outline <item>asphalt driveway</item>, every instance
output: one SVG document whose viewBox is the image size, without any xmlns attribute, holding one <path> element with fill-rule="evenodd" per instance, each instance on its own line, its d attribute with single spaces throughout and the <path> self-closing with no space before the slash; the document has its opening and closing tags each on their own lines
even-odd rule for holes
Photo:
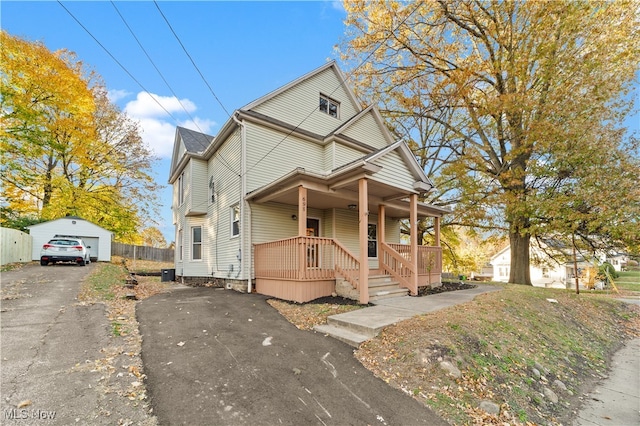
<svg viewBox="0 0 640 426">
<path fill-rule="evenodd" d="M 170 293 L 159 294 L 137 304 L 137 315 L 143 340 L 142 351 L 147 386 L 154 412 L 160 424 L 189 424 L 346 425 L 350 424 L 375 425 L 447 425 L 445 421 L 413 399 L 376 378 L 353 357 L 353 347 L 319 333 L 299 330 L 266 303 L 267 297 L 220 289 L 177 287 Z"/>
<path fill-rule="evenodd" d="M 70 425 L 154 424 L 140 406 L 113 391 L 117 381 L 109 379 L 109 369 L 115 366 L 126 372 L 115 360 L 120 360 L 127 365 L 130 357 L 125 354 L 119 355 L 109 349 L 118 343 L 110 332 L 110 325 L 104 304 L 90 304 L 79 302 L 77 298 L 83 280 L 97 265 L 81 267 L 74 264 L 57 264 L 44 267 L 32 262 L 16 270 L 2 273 L 0 287 L 2 299 L 0 313 L 1 335 L 0 425 Z M 130 381 L 126 374 L 117 380 Z M 110 362 L 105 362 L 108 353 L 112 353 Z"/>
</svg>

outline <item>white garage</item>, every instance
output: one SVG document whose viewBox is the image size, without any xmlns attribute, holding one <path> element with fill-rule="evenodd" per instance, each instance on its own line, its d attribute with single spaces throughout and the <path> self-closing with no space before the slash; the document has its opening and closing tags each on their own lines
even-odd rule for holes
<svg viewBox="0 0 640 426">
<path fill-rule="evenodd" d="M 33 244 L 32 255 L 32 260 L 40 260 L 40 251 L 43 245 L 56 235 L 76 236 L 83 239 L 86 245 L 90 247 L 90 255 L 92 261 L 104 261 L 109 262 L 111 259 L 111 245 L 113 233 L 101 227 L 79 217 L 72 216 L 41 223 L 27 227 L 29 229 Z"/>
</svg>

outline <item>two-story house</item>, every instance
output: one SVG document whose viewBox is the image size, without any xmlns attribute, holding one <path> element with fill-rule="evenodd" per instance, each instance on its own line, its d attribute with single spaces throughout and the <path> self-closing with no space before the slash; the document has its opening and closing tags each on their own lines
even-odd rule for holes
<svg viewBox="0 0 640 426">
<path fill-rule="evenodd" d="M 192 284 L 211 282 L 230 288 L 274 296 L 282 299 L 303 302 L 337 293 L 366 303 L 372 298 L 394 293 L 395 289 L 416 295 L 419 286 L 441 284 L 442 251 L 439 245 L 440 219 L 448 210 L 419 202 L 419 196 L 433 190 L 433 185 L 404 141 L 394 140 L 376 106 L 362 107 L 347 84 L 344 76 L 334 62 L 330 62 L 233 112 L 215 137 L 177 127 L 169 183 L 173 185 L 173 218 L 176 229 L 176 248 L 175 263 L 177 279 Z M 436 247 L 420 246 L 416 230 L 410 226 L 410 244 L 400 244 L 401 221 L 415 225 L 419 218 L 433 218 Z"/>
</svg>

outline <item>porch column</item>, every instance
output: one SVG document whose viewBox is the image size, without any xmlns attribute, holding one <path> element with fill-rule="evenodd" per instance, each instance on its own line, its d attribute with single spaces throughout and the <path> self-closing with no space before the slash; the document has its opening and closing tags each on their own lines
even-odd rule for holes
<svg viewBox="0 0 640 426">
<path fill-rule="evenodd" d="M 307 211 L 307 188 L 302 186 L 298 186 L 298 237 L 306 237 Z M 306 274 L 307 259 L 306 254 L 306 244 L 301 241 L 298 245 L 298 257 L 299 261 L 298 268 L 299 279 L 303 279 Z"/>
<path fill-rule="evenodd" d="M 418 198 L 417 194 L 410 194 L 410 239 L 411 261 L 412 266 L 415 273 L 411 275 L 411 290 L 410 288 L 411 295 L 416 296 L 418 288 L 418 247 L 417 216 L 417 202 Z"/>
<path fill-rule="evenodd" d="M 385 206 L 383 205 L 379 205 L 378 210 L 378 234 L 377 239 L 380 243 L 384 243 L 386 242 L 385 237 L 386 231 L 385 226 L 386 222 L 385 213 Z"/>
<path fill-rule="evenodd" d="M 440 217 L 434 217 L 434 245 L 437 247 L 441 246 L 440 245 Z"/>
<path fill-rule="evenodd" d="M 307 212 L 307 188 L 303 186 L 299 186 L 298 189 L 298 236 L 306 236 Z"/>
<path fill-rule="evenodd" d="M 359 277 L 360 303 L 365 304 L 369 302 L 368 277 L 368 207 L 368 188 L 367 181 L 364 177 L 359 180 L 359 256 L 360 262 Z"/>
</svg>

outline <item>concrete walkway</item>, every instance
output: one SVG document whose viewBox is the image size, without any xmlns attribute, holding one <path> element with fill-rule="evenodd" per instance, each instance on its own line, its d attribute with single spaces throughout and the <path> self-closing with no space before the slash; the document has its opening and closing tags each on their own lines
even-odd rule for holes
<svg viewBox="0 0 640 426">
<path fill-rule="evenodd" d="M 380 300 L 376 302 L 376 306 L 361 309 L 328 317 L 328 324 L 316 326 L 315 330 L 333 337 L 356 347 L 365 341 L 376 336 L 383 328 L 418 315 L 439 310 L 473 300 L 477 295 L 493 291 L 499 291 L 502 287 L 486 285 L 479 285 L 475 288 L 442 293 L 420 297 L 405 296 Z"/>
<path fill-rule="evenodd" d="M 581 408 L 574 423 L 575 426 L 613 425 L 618 426 L 635 426 L 640 425 L 640 339 L 633 339 L 624 348 L 616 353 L 612 362 L 610 376 L 599 384 L 589 395 L 589 400 Z"/>
</svg>

